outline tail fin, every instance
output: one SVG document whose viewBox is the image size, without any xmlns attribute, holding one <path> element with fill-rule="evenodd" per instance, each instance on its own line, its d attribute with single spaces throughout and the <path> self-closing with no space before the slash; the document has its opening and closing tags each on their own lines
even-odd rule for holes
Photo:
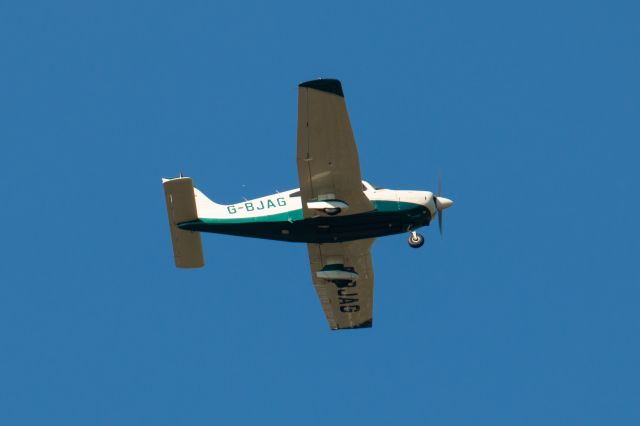
<svg viewBox="0 0 640 426">
<path fill-rule="evenodd" d="M 173 248 L 175 263 L 178 268 L 196 268 L 204 266 L 204 260 L 202 247 L 200 233 L 192 231 L 183 230 L 177 227 L 178 223 L 194 220 L 198 219 L 198 214 L 192 179 L 185 177 L 171 179 L 163 179 L 163 184 L 166 201 Z"/>
<path fill-rule="evenodd" d="M 196 188 L 193 188 L 195 198 L 195 202 L 197 211 L 197 216 L 201 218 L 208 218 L 219 217 L 223 215 L 226 211 L 225 206 L 216 203 L 209 199 L 206 195 Z"/>
</svg>

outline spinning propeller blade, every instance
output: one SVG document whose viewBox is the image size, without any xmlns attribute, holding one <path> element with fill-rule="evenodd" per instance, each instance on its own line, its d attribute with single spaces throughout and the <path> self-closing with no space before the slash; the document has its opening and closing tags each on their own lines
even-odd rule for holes
<svg viewBox="0 0 640 426">
<path fill-rule="evenodd" d="M 442 193 L 442 178 L 441 174 L 439 174 L 438 179 L 438 193 L 436 199 L 435 197 L 436 202 L 435 202 L 438 218 L 438 222 L 439 230 L 441 237 L 442 239 L 443 237 L 443 214 L 441 206 L 440 206 L 438 201 L 438 197 L 440 197 Z"/>
<path fill-rule="evenodd" d="M 436 209 L 436 213 L 438 218 L 439 231 L 442 239 L 443 236 L 443 211 L 452 205 L 453 205 L 453 201 L 447 198 L 441 196 L 442 192 L 442 179 L 439 175 L 438 184 L 438 190 L 437 195 L 433 196 Z"/>
</svg>

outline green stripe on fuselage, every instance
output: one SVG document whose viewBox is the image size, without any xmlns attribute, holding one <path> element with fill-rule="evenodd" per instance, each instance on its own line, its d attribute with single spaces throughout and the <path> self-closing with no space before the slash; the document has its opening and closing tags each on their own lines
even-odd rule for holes
<svg viewBox="0 0 640 426">
<path fill-rule="evenodd" d="M 208 224 L 238 224 L 267 222 L 271 223 L 276 222 L 288 222 L 304 220 L 303 212 L 302 209 L 299 209 L 276 214 L 243 218 L 200 218 L 199 221 Z"/>
<path fill-rule="evenodd" d="M 388 201 L 372 201 L 374 211 L 353 215 L 339 216 L 326 216 L 304 219 L 302 209 L 277 214 L 244 218 L 202 218 L 198 220 L 182 223 L 178 225 L 181 229 L 203 232 L 208 232 L 298 242 L 322 243 L 346 241 L 367 238 L 371 238 L 405 232 L 408 227 L 415 228 L 429 224 L 430 214 L 425 206 L 411 203 Z"/>
</svg>

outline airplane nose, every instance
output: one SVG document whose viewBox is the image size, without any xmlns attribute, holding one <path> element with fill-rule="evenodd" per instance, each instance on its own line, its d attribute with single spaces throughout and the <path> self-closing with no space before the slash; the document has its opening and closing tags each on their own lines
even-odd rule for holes
<svg viewBox="0 0 640 426">
<path fill-rule="evenodd" d="M 453 205 L 453 201 L 447 198 L 439 196 L 437 198 L 439 206 L 441 209 L 442 210 L 446 209 L 452 206 Z"/>
</svg>

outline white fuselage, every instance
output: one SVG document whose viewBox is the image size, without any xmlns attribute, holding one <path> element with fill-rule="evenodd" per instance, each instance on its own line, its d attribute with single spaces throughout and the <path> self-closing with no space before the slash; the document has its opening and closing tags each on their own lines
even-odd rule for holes
<svg viewBox="0 0 640 426">
<path fill-rule="evenodd" d="M 197 209 L 199 218 L 209 218 L 239 220 L 264 217 L 289 213 L 295 211 L 301 211 L 303 207 L 300 195 L 300 191 L 298 188 L 232 204 L 224 205 L 214 203 L 201 192 L 194 188 Z M 427 207 L 432 218 L 436 215 L 436 210 L 432 192 L 411 190 L 394 190 L 374 187 L 367 182 L 363 180 L 363 192 L 371 202 L 379 201 L 414 204 Z"/>
</svg>

